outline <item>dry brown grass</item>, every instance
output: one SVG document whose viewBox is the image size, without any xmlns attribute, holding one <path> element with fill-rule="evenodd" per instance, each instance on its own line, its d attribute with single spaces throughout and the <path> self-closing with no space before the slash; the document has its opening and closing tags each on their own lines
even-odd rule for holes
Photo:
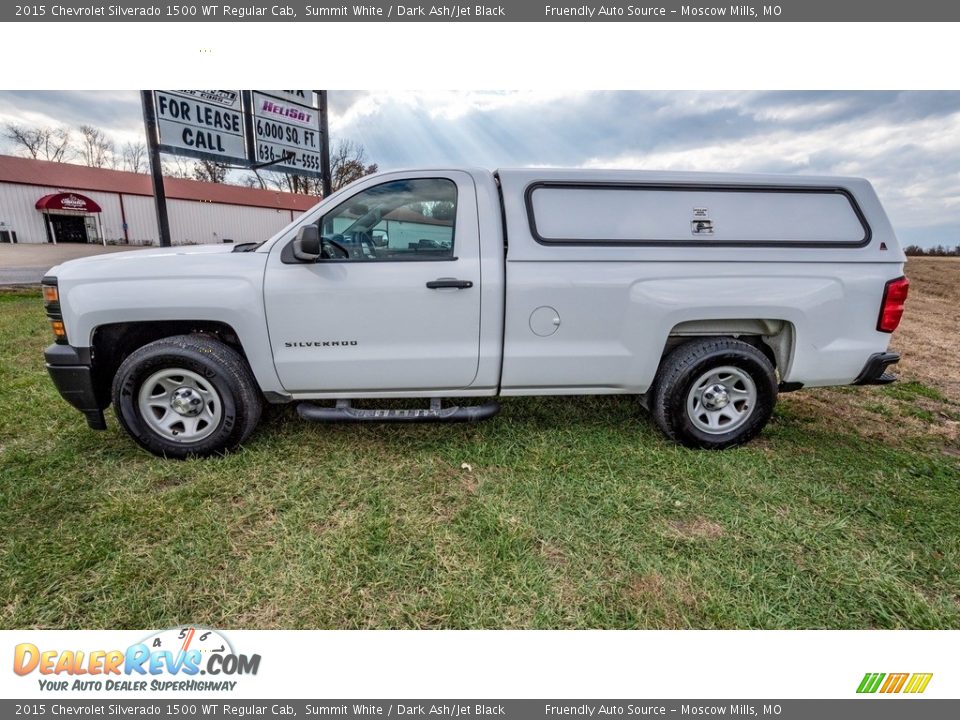
<svg viewBox="0 0 960 720">
<path fill-rule="evenodd" d="M 782 396 L 779 401 L 796 411 L 809 420 L 838 433 L 853 432 L 862 437 L 884 443 L 898 443 L 906 436 L 930 436 L 939 438 L 948 446 L 960 444 L 960 421 L 955 419 L 960 409 L 956 401 L 935 400 L 921 397 L 892 398 L 885 395 L 882 387 L 859 387 L 854 393 L 835 388 L 817 388 Z M 919 379 L 899 372 L 900 382 L 910 382 Z"/>
<path fill-rule="evenodd" d="M 822 388 L 781 396 L 781 403 L 804 416 L 840 432 L 854 431 L 862 437 L 886 443 L 895 443 L 905 436 L 932 436 L 940 439 L 948 453 L 960 447 L 960 258 L 913 258 L 907 264 L 906 273 L 912 283 L 902 323 L 892 338 L 891 349 L 900 353 L 903 359 L 892 369 L 900 381 L 889 388 L 875 387 L 858 388 L 852 392 L 847 388 Z"/>
<path fill-rule="evenodd" d="M 897 369 L 905 376 L 934 387 L 951 400 L 960 403 L 960 258 L 938 258 L 912 257 L 907 264 L 906 273 L 912 282 L 903 320 L 893 339 L 893 349 L 900 352 L 903 357 Z"/>
<path fill-rule="evenodd" d="M 654 571 L 632 578 L 625 593 L 637 612 L 652 627 L 671 629 L 687 627 L 689 623 L 686 619 L 686 614 L 695 610 L 700 597 L 685 578 L 668 578 L 658 572 Z"/>
<path fill-rule="evenodd" d="M 698 517 L 690 520 L 677 520 L 671 521 L 667 524 L 668 532 L 672 536 L 683 539 L 719 538 L 725 534 L 723 526 L 718 523 L 703 517 Z"/>
</svg>

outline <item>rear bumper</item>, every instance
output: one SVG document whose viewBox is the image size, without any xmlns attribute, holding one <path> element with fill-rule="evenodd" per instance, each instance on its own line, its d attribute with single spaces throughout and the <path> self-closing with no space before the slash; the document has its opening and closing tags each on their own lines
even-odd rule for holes
<svg viewBox="0 0 960 720">
<path fill-rule="evenodd" d="M 861 372 L 852 384 L 855 385 L 883 385 L 892 383 L 896 381 L 896 376 L 886 372 L 887 367 L 900 361 L 900 355 L 892 352 L 884 352 L 882 353 L 876 353 L 870 356 Z"/>
<path fill-rule="evenodd" d="M 106 406 L 97 395 L 89 350 L 55 343 L 49 346 L 44 353 L 47 369 L 54 384 L 62 397 L 85 416 L 88 426 L 96 430 L 106 430 L 106 425 L 103 410 Z"/>
</svg>

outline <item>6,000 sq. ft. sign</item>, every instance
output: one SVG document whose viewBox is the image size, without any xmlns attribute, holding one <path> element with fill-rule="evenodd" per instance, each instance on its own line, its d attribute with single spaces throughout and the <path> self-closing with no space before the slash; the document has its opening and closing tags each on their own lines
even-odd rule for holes
<svg viewBox="0 0 960 720">
<path fill-rule="evenodd" d="M 319 111 L 312 105 L 312 92 L 306 95 L 305 102 L 296 102 L 291 99 L 300 91 L 277 91 L 277 96 L 269 95 L 259 91 L 252 91 L 252 112 L 254 159 L 256 163 L 274 163 L 273 168 L 295 170 L 298 174 L 319 176 L 321 172 L 321 140 Z"/>
</svg>

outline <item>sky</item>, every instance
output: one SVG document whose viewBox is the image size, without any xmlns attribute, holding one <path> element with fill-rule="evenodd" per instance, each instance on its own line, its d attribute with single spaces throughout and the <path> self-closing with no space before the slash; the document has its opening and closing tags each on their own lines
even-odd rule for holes
<svg viewBox="0 0 960 720">
<path fill-rule="evenodd" d="M 329 91 L 331 136 L 363 144 L 369 160 L 384 170 L 420 166 L 458 166 L 501 167 L 546 166 L 855 175 L 868 178 L 874 184 L 903 244 L 960 245 L 960 92 L 882 91 L 669 92 L 419 91 Z M 102 128 L 119 144 L 144 138 L 139 93 L 130 91 L 105 92 L 0 91 L 0 123 L 53 126 L 91 124 Z M 12 153 L 12 145 L 0 139 L 0 152 Z"/>
</svg>

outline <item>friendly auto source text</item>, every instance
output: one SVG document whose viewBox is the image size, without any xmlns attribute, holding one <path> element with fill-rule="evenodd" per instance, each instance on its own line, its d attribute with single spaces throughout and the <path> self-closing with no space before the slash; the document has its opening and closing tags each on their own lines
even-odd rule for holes
<svg viewBox="0 0 960 720">
<path fill-rule="evenodd" d="M 780 5 L 734 5 L 719 7 L 707 7 L 684 5 L 677 9 L 668 9 L 662 6 L 612 5 L 592 5 L 562 6 L 544 5 L 544 13 L 545 17 L 562 17 L 607 18 L 611 17 L 636 18 L 661 16 L 702 17 L 706 16 L 748 18 L 756 18 L 762 16 L 776 17 L 781 15 L 782 9 Z"/>
</svg>

